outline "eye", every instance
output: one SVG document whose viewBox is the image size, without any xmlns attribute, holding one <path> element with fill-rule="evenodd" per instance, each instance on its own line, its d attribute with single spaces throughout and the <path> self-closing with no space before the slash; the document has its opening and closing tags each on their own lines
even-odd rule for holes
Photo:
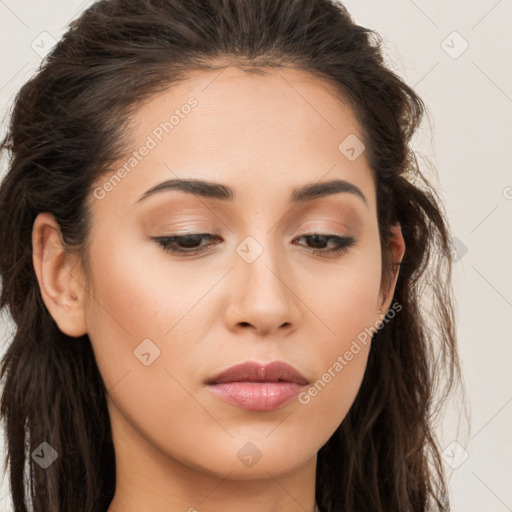
<svg viewBox="0 0 512 512">
<path fill-rule="evenodd" d="M 173 254 L 182 255 L 195 255 L 209 250 L 223 239 L 218 235 L 208 233 L 194 234 L 191 233 L 183 235 L 152 237 L 164 250 Z M 317 234 L 311 234 L 309 235 L 303 235 L 294 240 L 307 239 L 312 246 L 311 252 L 314 254 L 335 255 L 342 252 L 346 252 L 355 242 L 354 237 L 344 237 L 335 235 Z M 215 240 L 213 243 L 200 245 L 204 239 Z M 333 243 L 334 246 L 329 249 L 329 242 Z"/>
<path fill-rule="evenodd" d="M 339 253 L 348 251 L 349 248 L 354 245 L 355 241 L 354 237 L 322 234 L 312 234 L 308 235 L 303 235 L 295 240 L 308 239 L 313 246 L 313 250 L 311 252 L 315 254 L 318 253 L 322 254 L 335 255 Z M 334 242 L 334 247 L 327 249 L 323 247 L 328 244 L 329 241 Z"/>
<path fill-rule="evenodd" d="M 190 234 L 192 233 L 181 236 L 172 236 L 152 237 L 156 242 L 168 252 L 175 254 L 187 255 L 190 254 L 197 254 L 211 248 L 212 244 L 206 245 L 200 245 L 202 239 L 206 238 L 210 239 L 219 238 L 218 236 L 207 233 L 199 234 Z"/>
</svg>

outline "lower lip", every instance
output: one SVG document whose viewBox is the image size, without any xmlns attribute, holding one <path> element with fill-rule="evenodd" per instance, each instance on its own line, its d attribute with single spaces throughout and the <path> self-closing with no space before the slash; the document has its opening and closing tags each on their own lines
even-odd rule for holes
<svg viewBox="0 0 512 512">
<path fill-rule="evenodd" d="M 217 384 L 212 384 L 208 386 L 214 393 L 222 399 L 232 404 L 245 409 L 256 411 L 268 411 L 276 409 L 293 400 L 305 386 L 296 383 L 284 382 L 232 382 Z"/>
</svg>

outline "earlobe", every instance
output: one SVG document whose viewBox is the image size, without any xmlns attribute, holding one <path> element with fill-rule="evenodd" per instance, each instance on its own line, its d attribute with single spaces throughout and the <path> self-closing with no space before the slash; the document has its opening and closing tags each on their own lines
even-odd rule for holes
<svg viewBox="0 0 512 512">
<path fill-rule="evenodd" d="M 82 336 L 87 333 L 84 311 L 84 289 L 81 279 L 77 256 L 66 251 L 62 241 L 60 228 L 53 215 L 45 212 L 38 215 L 34 222 L 32 234 L 33 263 L 43 301 L 61 331 L 69 336 L 76 337 Z"/>
</svg>

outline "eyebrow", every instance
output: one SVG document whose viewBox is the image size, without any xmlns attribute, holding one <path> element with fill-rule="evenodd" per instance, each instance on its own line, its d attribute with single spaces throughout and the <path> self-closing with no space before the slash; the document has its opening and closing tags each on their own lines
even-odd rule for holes
<svg viewBox="0 0 512 512">
<path fill-rule="evenodd" d="M 207 198 L 228 201 L 235 201 L 235 193 L 230 187 L 222 184 L 194 179 L 173 179 L 160 183 L 146 191 L 136 202 L 137 203 L 156 193 L 172 190 L 178 190 L 187 193 Z M 309 184 L 293 189 L 290 200 L 293 203 L 300 203 L 320 198 L 339 193 L 348 193 L 360 197 L 368 207 L 366 198 L 360 189 L 355 185 L 345 180 L 338 179 L 328 181 Z"/>
</svg>

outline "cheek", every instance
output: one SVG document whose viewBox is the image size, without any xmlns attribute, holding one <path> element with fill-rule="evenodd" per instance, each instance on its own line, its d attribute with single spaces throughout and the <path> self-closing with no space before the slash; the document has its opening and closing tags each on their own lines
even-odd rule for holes
<svg viewBox="0 0 512 512">
<path fill-rule="evenodd" d="M 91 279 L 94 284 L 86 310 L 86 318 L 89 336 L 95 352 L 97 362 L 108 389 L 109 385 L 116 382 L 129 371 L 145 368 L 138 357 L 141 350 L 151 352 L 150 358 L 159 357 L 147 369 L 157 366 L 170 368 L 172 359 L 177 353 L 182 359 L 195 345 L 195 341 L 203 338 L 205 308 L 208 301 L 200 302 L 218 278 L 216 274 L 202 280 L 195 280 L 195 286 L 190 286 L 195 277 L 178 263 L 173 266 L 166 261 L 150 263 L 149 254 L 151 248 L 144 246 L 127 252 L 121 239 L 97 237 L 91 249 Z M 185 340 L 182 347 L 176 345 L 176 340 Z"/>
<path fill-rule="evenodd" d="M 330 417 L 331 428 L 336 428 L 346 415 L 356 396 L 364 376 L 372 335 L 376 327 L 376 314 L 380 288 L 380 254 L 378 248 L 372 251 L 362 251 L 332 278 L 319 280 L 309 288 L 313 304 L 317 305 L 316 315 L 323 320 L 322 336 L 316 337 L 319 341 L 315 346 L 315 354 L 322 370 L 315 382 L 302 396 L 302 403 L 306 405 L 310 404 L 325 411 L 325 418 Z"/>
<path fill-rule="evenodd" d="M 95 291 L 91 312 L 105 320 L 105 325 L 118 324 L 135 339 L 150 337 L 161 339 L 172 329 L 182 327 L 177 325 L 193 306 L 205 295 L 219 277 L 215 272 L 204 272 L 199 280 L 197 276 L 197 266 L 191 265 L 184 261 L 171 260 L 167 254 L 155 242 L 144 239 L 139 235 L 132 232 L 134 228 L 127 227 L 124 232 L 120 230 L 116 236 L 107 237 L 104 232 L 97 235 L 91 251 L 92 275 Z"/>
<path fill-rule="evenodd" d="M 347 414 L 357 395 L 365 373 L 368 356 L 371 345 L 372 328 L 374 324 L 370 312 L 374 295 L 370 292 L 367 296 L 360 294 L 354 295 L 352 300 L 346 303 L 342 301 L 338 309 L 338 316 L 331 319 L 331 325 L 335 333 L 330 335 L 316 338 L 319 340 L 311 354 L 317 362 L 317 374 L 315 379 L 305 391 L 298 397 L 298 401 L 310 411 L 310 417 L 315 418 L 322 417 L 324 421 L 323 428 L 326 441 L 343 420 Z"/>
<path fill-rule="evenodd" d="M 325 323 L 328 345 L 333 348 L 342 349 L 361 332 L 375 324 L 378 307 L 381 275 L 380 253 L 376 244 L 370 248 L 363 247 L 352 254 L 337 268 L 324 270 L 325 274 L 316 274 L 316 279 L 310 279 L 308 283 L 308 296 L 314 312 Z"/>
<path fill-rule="evenodd" d="M 190 378 L 197 373 L 199 344 L 206 335 L 202 332 L 208 329 L 205 315 L 212 306 L 207 300 L 199 301 L 218 279 L 218 274 L 210 275 L 209 279 L 195 280 L 197 286 L 190 287 L 195 277 L 178 265 L 171 267 L 168 263 L 151 265 L 143 248 L 127 253 L 120 242 L 101 240 L 97 237 L 91 253 L 91 278 L 94 284 L 93 294 L 87 308 L 87 324 L 98 367 L 106 387 L 112 421 L 123 426 L 121 436 L 134 435 L 132 428 L 124 428 L 129 423 L 142 437 L 132 438 L 130 442 L 145 444 L 147 440 L 164 451 L 170 451 L 171 440 L 180 439 L 185 447 L 178 457 L 186 460 L 197 443 L 198 437 L 205 437 L 205 432 L 217 432 L 219 427 L 205 412 L 203 406 L 189 394 L 197 383 Z M 185 428 L 186 423 L 183 419 L 200 418 L 196 431 Z"/>
</svg>

